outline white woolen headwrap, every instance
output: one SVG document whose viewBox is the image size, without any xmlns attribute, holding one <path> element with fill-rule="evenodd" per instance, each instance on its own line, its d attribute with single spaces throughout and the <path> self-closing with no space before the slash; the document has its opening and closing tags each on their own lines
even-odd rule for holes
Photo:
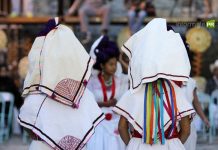
<svg viewBox="0 0 218 150">
<path fill-rule="evenodd" d="M 24 88 L 23 95 L 25 96 L 32 93 L 44 93 L 51 97 L 51 98 L 68 105 L 75 106 L 77 107 L 81 97 L 86 87 L 88 81 L 91 74 L 91 69 L 94 62 L 76 37 L 71 29 L 66 26 L 61 24 L 57 25 L 57 18 L 54 26 L 54 20 L 53 23 L 53 27 L 48 22 L 47 27 L 49 31 L 46 35 L 37 37 L 34 42 L 28 57 L 30 64 L 28 73 L 24 83 Z"/>
<path fill-rule="evenodd" d="M 151 21 L 141 30 L 133 35 L 128 41 L 124 43 L 122 49 L 130 59 L 129 67 L 129 71 L 128 73 L 130 81 L 130 89 L 132 92 L 136 91 L 140 89 L 143 83 L 153 82 L 159 78 L 163 78 L 171 80 L 182 81 L 187 81 L 189 77 L 190 71 L 190 64 L 186 49 L 179 33 L 175 33 L 173 30 L 167 31 L 167 27 L 166 20 L 161 18 L 158 18 Z"/>
</svg>

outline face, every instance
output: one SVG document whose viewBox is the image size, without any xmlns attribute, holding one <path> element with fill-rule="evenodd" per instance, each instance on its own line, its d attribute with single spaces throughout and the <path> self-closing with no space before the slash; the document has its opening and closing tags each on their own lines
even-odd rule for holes
<svg viewBox="0 0 218 150">
<path fill-rule="evenodd" d="M 109 59 L 106 63 L 101 65 L 102 66 L 102 70 L 109 75 L 114 75 L 116 71 L 117 67 L 117 60 L 114 56 L 114 58 Z"/>
</svg>

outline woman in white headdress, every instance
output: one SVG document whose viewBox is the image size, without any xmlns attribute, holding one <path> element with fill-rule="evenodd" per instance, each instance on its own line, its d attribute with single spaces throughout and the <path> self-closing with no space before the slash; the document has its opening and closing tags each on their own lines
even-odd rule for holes
<svg viewBox="0 0 218 150">
<path fill-rule="evenodd" d="M 210 127 L 210 125 L 209 121 L 203 111 L 201 107 L 201 105 L 198 99 L 197 92 L 196 81 L 190 77 L 187 83 L 182 89 L 184 92 L 187 99 L 193 106 L 196 112 L 200 117 L 206 125 L 208 127 Z M 189 138 L 187 140 L 184 145 L 187 150 L 196 150 L 197 138 L 197 133 L 194 122 L 192 122 L 191 125 L 191 130 Z"/>
<path fill-rule="evenodd" d="M 115 74 L 117 67 L 117 61 L 119 57 L 119 50 L 115 42 L 110 41 L 108 37 L 104 36 L 96 47 L 94 51 L 96 58 L 96 62 L 94 68 L 98 70 L 98 74 L 91 77 L 87 87 L 93 93 L 98 104 L 102 110 L 105 114 L 106 118 L 96 129 L 95 134 L 88 144 L 88 150 L 125 150 L 125 145 L 120 137 L 118 130 L 118 126 L 119 116 L 112 111 L 113 107 L 123 94 L 124 92 L 128 90 L 128 78 L 122 77 L 122 75 L 118 76 Z"/>
<path fill-rule="evenodd" d="M 174 150 L 175 148 L 178 150 L 185 150 L 183 144 L 189 136 L 190 128 L 190 120 L 195 112 L 191 105 L 187 101 L 185 96 L 181 89 L 183 83 L 188 81 L 190 70 L 190 64 L 184 44 L 179 34 L 167 29 L 166 19 L 157 18 L 146 24 L 148 25 L 135 34 L 126 42 L 122 48 L 123 52 L 130 58 L 129 70 L 128 74 L 130 81 L 130 90 L 125 93 L 121 99 L 116 105 L 113 110 L 121 115 L 119 126 L 120 135 L 127 146 L 127 150 Z M 129 129 L 131 130 L 131 134 L 129 133 Z"/>
<path fill-rule="evenodd" d="M 24 104 L 21 108 L 18 118 L 19 123 L 29 131 L 33 138 L 33 141 L 30 146 L 29 150 L 44 150 L 48 149 L 61 150 L 75 150 L 86 149 L 86 144 L 94 132 L 95 128 L 105 117 L 96 103 L 93 94 L 86 88 L 87 82 L 91 74 L 91 69 L 94 62 L 77 39 L 71 29 L 64 25 L 58 23 L 58 18 L 49 21 L 44 29 L 35 40 L 29 54 L 29 69 L 24 84 L 23 96 L 26 98 Z"/>
</svg>

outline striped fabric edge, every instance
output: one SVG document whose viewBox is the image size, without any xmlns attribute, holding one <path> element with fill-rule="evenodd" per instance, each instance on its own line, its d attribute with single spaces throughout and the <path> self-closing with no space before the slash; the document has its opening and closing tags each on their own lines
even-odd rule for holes
<svg viewBox="0 0 218 150">
<path fill-rule="evenodd" d="M 113 109 L 113 111 L 119 114 L 120 115 L 124 116 L 129 122 L 130 123 L 131 123 L 134 129 L 141 134 L 143 133 L 143 129 L 129 113 L 125 110 L 117 106 L 116 105 Z M 177 114 L 177 120 L 180 121 L 181 119 L 182 118 L 186 116 L 190 116 L 190 119 L 194 119 L 192 118 L 194 117 L 196 113 L 194 109 L 191 109 L 186 111 L 180 112 Z M 172 123 L 172 120 L 170 119 L 165 123 L 164 127 L 164 131 L 165 131 L 169 128 Z"/>
<path fill-rule="evenodd" d="M 31 130 L 31 131 L 37 135 L 45 142 L 50 146 L 53 148 L 57 147 L 58 148 L 61 150 L 65 150 L 63 149 L 50 137 L 41 130 L 34 125 L 30 123 L 23 121 L 20 117 L 19 115 L 17 119 L 17 120 L 20 125 L 26 128 Z M 85 145 L 89 140 L 94 133 L 95 132 L 95 128 L 99 125 L 99 123 L 105 119 L 105 117 L 103 113 L 95 119 L 92 124 L 92 125 L 85 135 L 82 139 L 79 145 L 78 144 L 78 148 L 82 143 L 85 147 Z"/>
</svg>

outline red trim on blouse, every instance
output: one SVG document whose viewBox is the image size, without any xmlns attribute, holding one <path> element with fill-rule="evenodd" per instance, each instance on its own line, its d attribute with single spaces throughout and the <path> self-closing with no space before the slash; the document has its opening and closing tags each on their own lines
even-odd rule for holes
<svg viewBox="0 0 218 150">
<path fill-rule="evenodd" d="M 111 89 L 112 93 L 110 99 L 108 99 L 107 94 L 107 89 L 104 81 L 101 73 L 99 73 L 98 76 L 98 78 L 101 84 L 103 94 L 104 98 L 104 100 L 103 98 L 104 102 L 108 102 L 107 101 L 114 98 L 115 94 L 115 87 L 116 89 L 115 84 L 115 80 L 113 76 L 112 80 L 112 84 Z"/>
</svg>

